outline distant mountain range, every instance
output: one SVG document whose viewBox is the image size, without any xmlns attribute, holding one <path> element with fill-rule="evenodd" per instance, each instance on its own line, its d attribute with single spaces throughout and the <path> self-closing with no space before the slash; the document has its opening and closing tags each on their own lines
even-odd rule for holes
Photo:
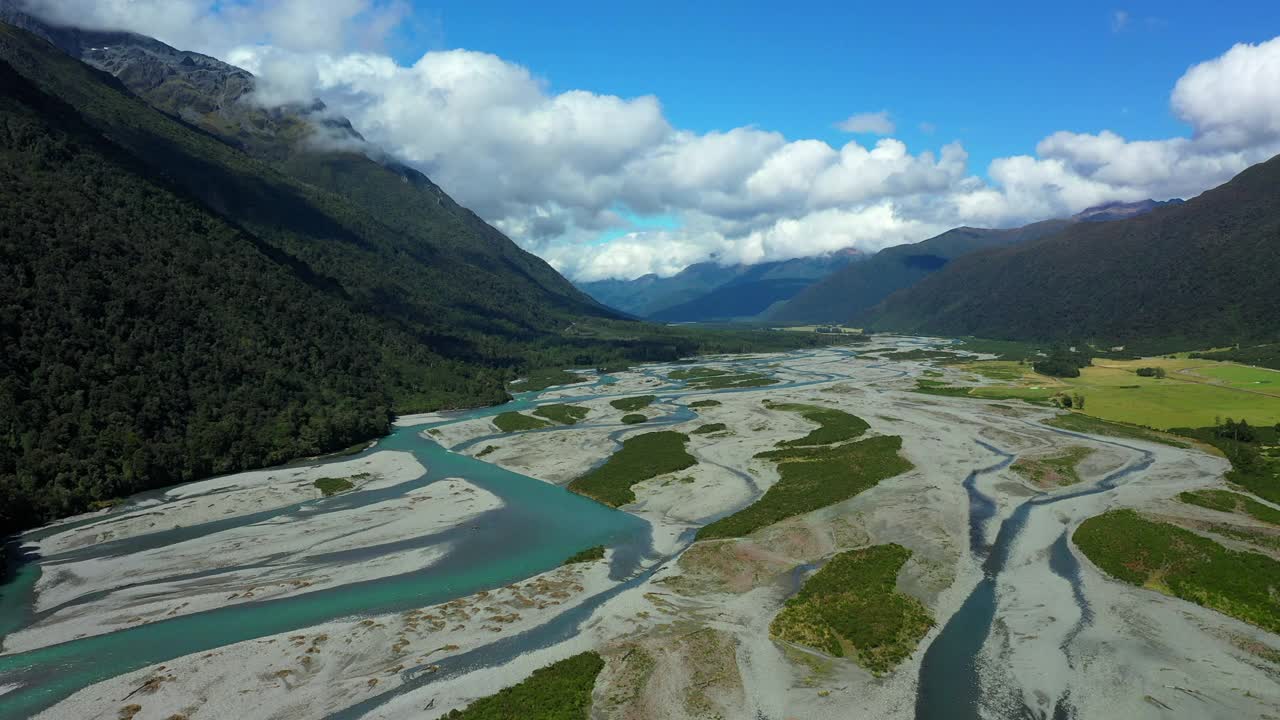
<svg viewBox="0 0 1280 720">
<path fill-rule="evenodd" d="M 1128 203 L 1116 202 L 1092 207 L 1067 219 L 1048 220 L 1012 229 L 957 228 L 922 242 L 885 248 L 865 262 L 843 268 L 818 281 L 766 315 L 767 320 L 786 323 L 848 323 L 895 292 L 912 286 L 960 257 L 983 250 L 1019 245 L 1062 231 L 1076 223 L 1105 222 L 1144 214 L 1158 208 L 1180 204 L 1182 200 L 1157 201 L 1149 200 Z"/>
<path fill-rule="evenodd" d="M 1278 157 L 1245 170 L 1229 182 L 1183 203 L 1164 204 L 1136 217 L 1100 223 L 1076 223 L 1038 241 L 970 254 L 887 300 L 862 318 L 877 329 L 997 338 L 1051 340 L 1097 339 L 1110 342 L 1157 341 L 1195 346 L 1276 339 L 1280 334 L 1280 165 Z"/>
<path fill-rule="evenodd" d="M 664 278 L 650 274 L 631 280 L 609 280 L 578 283 L 578 287 L 605 305 L 633 315 L 668 322 L 704 321 L 742 319 L 758 316 L 774 305 L 791 297 L 816 280 L 863 257 L 856 249 L 846 249 L 827 255 L 754 264 L 723 265 L 707 262 L 691 265 L 675 275 Z"/>
<path fill-rule="evenodd" d="M 830 255 L 751 265 L 724 266 L 713 263 L 697 263 L 666 279 L 650 274 L 631 280 L 610 280 L 581 283 L 577 286 L 604 304 L 636 316 L 664 322 L 692 322 L 755 320 L 783 323 L 847 323 L 893 294 L 946 267 L 952 260 L 977 251 L 1030 242 L 1065 229 L 1076 223 L 1100 223 L 1135 217 L 1163 207 L 1179 205 L 1183 200 L 1114 202 L 1091 207 L 1068 219 L 1048 220 L 1013 229 L 957 228 L 918 243 L 889 247 L 868 258 L 852 248 Z"/>
</svg>

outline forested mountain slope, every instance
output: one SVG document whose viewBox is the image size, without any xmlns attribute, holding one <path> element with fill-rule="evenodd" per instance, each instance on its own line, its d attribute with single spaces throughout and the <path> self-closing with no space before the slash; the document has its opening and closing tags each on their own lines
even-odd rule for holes
<svg viewBox="0 0 1280 720">
<path fill-rule="evenodd" d="M 382 357 L 397 354 L 404 368 L 461 380 L 460 368 L 353 310 L 342 288 L 211 213 L 174 184 L 152 179 L 148 168 L 102 136 L 71 107 L 41 91 L 0 60 L 0 339 L 0 524 L 0 532 L 83 507 L 90 500 L 343 446 L 386 430 L 392 401 Z"/>
<path fill-rule="evenodd" d="M 743 266 L 724 266 L 711 262 L 696 263 L 669 277 L 660 277 L 654 273 L 628 280 L 610 279 L 578 283 L 579 288 L 603 304 L 638 317 L 647 317 L 654 313 L 691 300 L 731 281 L 743 272 Z"/>
<path fill-rule="evenodd" d="M 669 359 L 696 352 L 754 349 L 755 337 L 695 337 L 620 319 L 447 196 L 423 175 L 392 162 L 372 160 L 360 146 L 344 151 L 314 147 L 306 138 L 314 119 L 295 109 L 275 112 L 283 130 L 257 124 L 262 108 L 237 106 L 205 115 L 218 121 L 193 125 L 195 104 L 153 107 L 111 75 L 87 66 L 41 38 L 0 23 L 3 92 L 0 96 L 0 443 L 0 534 L 139 490 L 332 450 L 385 433 L 392 413 L 495 403 L 506 397 L 505 382 L 530 369 Z M 229 82 L 238 72 L 210 58 L 195 63 Z M 121 76 L 165 74 L 145 57 Z M 200 85 L 180 71 L 155 88 Z M 244 138 L 242 122 L 259 129 Z M 795 343 L 780 332 L 774 344 Z"/>
<path fill-rule="evenodd" d="M 815 282 L 853 263 L 861 262 L 864 258 L 859 252 L 851 248 L 826 255 L 791 259 L 753 265 L 741 266 L 740 274 L 723 284 L 686 301 L 649 314 L 650 319 L 667 322 L 701 322 L 721 320 L 752 319 L 764 313 L 777 304 L 787 301 Z"/>
<path fill-rule="evenodd" d="M 1164 206 L 1140 217 L 1101 223 L 1079 223 L 1037 242 L 965 256 L 908 290 L 894 295 L 867 317 L 871 325 L 879 329 L 1017 339 L 1093 339 L 1118 343 L 1140 340 L 1180 342 L 1199 347 L 1254 340 L 1275 340 L 1280 328 L 1280 157 L 1244 170 L 1231 181 L 1182 204 Z"/>
<path fill-rule="evenodd" d="M 1061 230 L 1071 223 L 1067 220 L 1050 220 L 1012 229 L 957 228 L 918 243 L 886 248 L 865 261 L 851 264 L 815 283 L 769 314 L 769 319 L 781 322 L 822 323 L 847 323 L 894 292 L 911 285 L 944 267 L 955 258 L 981 249 L 1011 245 L 1030 241 Z"/>
</svg>

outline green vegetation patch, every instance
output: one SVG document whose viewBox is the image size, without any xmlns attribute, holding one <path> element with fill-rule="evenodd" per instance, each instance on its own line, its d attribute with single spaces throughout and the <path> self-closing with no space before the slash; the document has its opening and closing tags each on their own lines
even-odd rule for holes
<svg viewBox="0 0 1280 720">
<path fill-rule="evenodd" d="M 728 427 L 723 423 L 711 423 L 702 425 L 691 431 L 694 434 L 710 434 L 725 431 Z"/>
<path fill-rule="evenodd" d="M 770 626 L 771 633 L 782 640 L 818 649 L 837 657 L 849 657 L 879 677 L 910 655 L 934 623 L 931 614 L 917 599 L 896 591 L 896 577 L 912 553 L 897 544 L 887 544 L 838 554 L 806 581 L 798 594 L 789 600 Z"/>
<path fill-rule="evenodd" d="M 561 424 L 572 425 L 586 418 L 590 411 L 587 407 L 564 404 L 553 404 L 538 407 L 533 414 Z"/>
<path fill-rule="evenodd" d="M 672 371 L 669 375 L 670 378 L 676 380 L 688 380 L 692 381 L 699 380 L 731 374 L 730 371 L 715 368 L 703 367 L 691 367 L 693 368 L 683 369 Z"/>
<path fill-rule="evenodd" d="M 1273 632 L 1280 632 L 1280 562 L 1259 554 L 1230 550 L 1209 539 L 1170 524 L 1151 521 L 1131 510 L 1117 510 L 1085 520 L 1073 535 L 1073 541 L 1087 557 L 1104 571 L 1120 580 L 1175 596 L 1218 611 Z"/>
<path fill-rule="evenodd" d="M 345 478 L 323 477 L 314 481 L 313 485 L 321 491 L 323 497 L 327 497 L 350 490 L 354 488 L 354 484 L 350 478 Z"/>
<path fill-rule="evenodd" d="M 949 397 L 971 397 L 970 392 L 971 388 L 950 386 L 942 381 L 919 378 L 914 392 Z"/>
<path fill-rule="evenodd" d="M 995 355 L 998 359 L 1009 360 L 1028 360 L 1039 357 L 1042 351 L 1038 344 L 1018 341 L 996 340 L 990 340 L 974 338 L 964 338 L 959 341 L 957 347 L 968 352 Z"/>
<path fill-rule="evenodd" d="M 762 387 L 778 383 L 779 381 L 759 373 L 751 372 L 733 372 L 714 368 L 700 367 L 673 371 L 669 375 L 670 379 L 687 381 L 688 387 L 692 389 L 727 389 L 757 387 Z"/>
<path fill-rule="evenodd" d="M 722 404 L 720 401 L 712 399 L 708 399 L 704 400 L 700 400 L 689 403 L 688 407 L 697 409 L 702 408 L 716 407 Z"/>
<path fill-rule="evenodd" d="M 1169 435 L 1146 428 L 1123 423 L 1109 421 L 1075 412 L 1072 412 L 1044 420 L 1044 424 L 1067 431 L 1154 442 L 1181 448 L 1189 448 L 1188 444 L 1177 440 Z"/>
<path fill-rule="evenodd" d="M 921 349 L 912 349 L 910 350 L 893 351 L 879 354 L 881 358 L 898 361 L 917 360 L 931 360 L 954 361 L 967 359 L 965 357 L 951 352 Z"/>
<path fill-rule="evenodd" d="M 648 418 L 645 415 L 636 413 L 625 414 L 621 419 L 622 424 L 637 424 L 646 422 Z"/>
<path fill-rule="evenodd" d="M 589 562 L 604 559 L 605 550 L 604 546 L 600 545 L 585 549 L 571 556 L 565 560 L 563 564 L 565 565 Z"/>
<path fill-rule="evenodd" d="M 1205 528 L 1210 532 L 1270 550 L 1280 550 L 1280 535 L 1263 529 L 1222 523 L 1214 523 Z"/>
<path fill-rule="evenodd" d="M 1260 442 L 1276 442 L 1276 428 L 1253 428 L 1244 423 L 1232 423 L 1229 419 L 1223 426 L 1191 429 L 1177 429 L 1176 433 L 1213 445 L 1231 462 L 1232 468 L 1225 476 L 1227 480 L 1270 502 L 1280 503 L 1280 459 L 1262 447 Z M 1247 430 L 1246 440 L 1234 439 L 1240 436 L 1228 428 L 1242 428 Z"/>
<path fill-rule="evenodd" d="M 886 479 L 910 470 L 913 464 L 900 456 L 901 438 L 896 436 L 882 436 L 833 447 L 809 448 L 789 448 L 763 453 L 756 456 L 777 461 L 780 478 L 757 502 L 740 511 L 705 526 L 698 531 L 697 539 L 739 537 L 787 518 L 803 514 L 850 498 Z"/>
<path fill-rule="evenodd" d="M 639 410 L 649 406 L 657 399 L 653 394 L 633 397 L 623 398 L 611 401 L 610 405 L 616 409 L 629 412 Z"/>
<path fill-rule="evenodd" d="M 1255 368 L 1238 365 L 1224 364 L 1207 367 L 1196 367 L 1194 372 L 1223 382 L 1231 387 L 1265 392 L 1276 393 L 1280 384 L 1280 373 L 1275 370 Z"/>
<path fill-rule="evenodd" d="M 1017 382 L 1026 377 L 1030 368 L 1023 363 L 1008 361 L 993 360 L 975 362 L 964 365 L 963 369 L 992 380 L 1007 382 Z"/>
<path fill-rule="evenodd" d="M 818 406 L 793 403 L 777 403 L 765 401 L 765 407 L 771 410 L 795 412 L 811 422 L 816 423 L 820 426 L 801 439 L 780 442 L 777 447 L 804 447 L 830 444 L 853 439 L 862 435 L 870 426 L 866 421 L 854 415 L 835 409 Z"/>
<path fill-rule="evenodd" d="M 1247 365 L 1255 365 L 1275 369 L 1280 369 L 1280 342 L 1262 345 L 1196 353 L 1191 353 L 1190 357 L 1243 363 Z"/>
<path fill-rule="evenodd" d="M 1245 495 L 1225 490 L 1212 489 L 1180 493 L 1178 497 L 1183 502 L 1228 513 L 1245 514 L 1257 520 L 1275 525 L 1280 526 L 1280 510 L 1265 505 Z"/>
<path fill-rule="evenodd" d="M 914 392 L 947 397 L 962 397 L 985 400 L 1021 400 L 1032 403 L 1041 404 L 1048 403 L 1059 390 L 1051 387 L 989 386 L 980 386 L 968 387 L 947 385 L 945 382 L 918 377 Z M 981 372 L 975 367 L 974 372 Z"/>
<path fill-rule="evenodd" d="M 552 423 L 525 415 L 519 412 L 509 411 L 500 414 L 493 418 L 492 423 L 499 430 L 503 432 L 517 432 L 537 429 L 551 426 Z"/>
<path fill-rule="evenodd" d="M 604 464 L 570 483 L 569 489 L 613 507 L 624 505 L 635 500 L 631 487 L 635 484 L 657 476 L 691 467 L 698 462 L 684 449 L 689 436 L 673 431 L 661 431 L 638 435 L 625 441 L 621 449 L 608 459 Z"/>
<path fill-rule="evenodd" d="M 519 392 L 544 390 L 551 387 L 583 383 L 589 380 L 581 374 L 557 368 L 544 368 L 530 371 L 527 377 L 509 383 L 511 389 Z"/>
<path fill-rule="evenodd" d="M 596 678 L 605 665 L 603 660 L 596 652 L 587 652 L 566 659 L 537 670 L 525 681 L 475 702 L 461 710 L 455 710 L 442 716 L 442 720 L 510 720 L 515 717 L 524 720 L 584 720 L 588 717 Z"/>
<path fill-rule="evenodd" d="M 1020 458 L 1012 464 L 1011 468 L 1035 484 L 1042 487 L 1052 487 L 1075 484 L 1081 481 L 1076 467 L 1095 451 L 1090 448 L 1075 446 L 1066 449 L 1061 453 L 1055 455 L 1035 458 Z"/>
</svg>

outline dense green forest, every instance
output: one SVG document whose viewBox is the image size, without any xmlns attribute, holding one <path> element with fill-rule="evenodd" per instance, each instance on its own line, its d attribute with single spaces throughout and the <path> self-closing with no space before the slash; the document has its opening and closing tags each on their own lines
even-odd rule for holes
<svg viewBox="0 0 1280 720">
<path fill-rule="evenodd" d="M 545 264 L 460 207 L 420 174 L 355 153 L 307 153 L 284 138 L 272 154 L 268 135 L 250 146 L 153 109 L 108 74 L 92 69 L 28 33 L 0 23 L 0 344 L 0 534 L 90 508 L 93 503 L 160 486 L 336 450 L 385 433 L 394 413 L 502 402 L 507 381 L 541 368 L 618 366 L 708 352 L 783 349 L 821 341 L 788 333 L 714 333 L 622 321 L 577 291 Z"/>
<path fill-rule="evenodd" d="M 1081 376 L 1080 368 L 1091 366 L 1092 360 L 1087 353 L 1079 352 L 1064 345 L 1057 345 L 1050 350 L 1046 357 L 1038 359 L 1033 363 L 1033 369 L 1038 373 L 1054 377 L 1061 377 L 1072 378 Z"/>
<path fill-rule="evenodd" d="M 1248 342 L 1275 342 L 1280 328 L 1280 197 L 1280 157 L 1245 170 L 1227 183 L 1182 204 L 1162 207 L 1140 217 L 1099 223 L 1077 223 L 1056 234 L 1025 244 L 967 255 L 894 296 L 863 319 L 874 329 L 1011 339 L 1048 340 L 1092 339 L 1104 347 L 1159 339 L 1166 348 L 1192 349 Z"/>
<path fill-rule="evenodd" d="M 585 720 L 589 715 L 596 678 L 605 665 L 603 660 L 596 652 L 585 652 L 560 661 L 534 671 L 527 679 L 516 685 L 504 689 L 493 695 L 477 700 L 462 710 L 454 710 L 442 716 L 441 720 L 546 720 Z"/>
<path fill-rule="evenodd" d="M 1234 362 L 1280 370 L 1280 343 L 1270 343 L 1261 345 L 1238 347 L 1229 349 L 1196 353 L 1192 353 L 1189 357 Z"/>
</svg>

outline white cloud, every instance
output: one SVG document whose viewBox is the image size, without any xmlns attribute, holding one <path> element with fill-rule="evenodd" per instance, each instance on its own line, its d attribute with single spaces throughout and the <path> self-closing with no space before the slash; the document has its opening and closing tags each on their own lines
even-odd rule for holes
<svg viewBox="0 0 1280 720">
<path fill-rule="evenodd" d="M 1280 37 L 1257 45 L 1237 44 L 1222 56 L 1193 66 L 1176 83 L 1172 96 L 1172 106 L 1177 115 L 1192 126 L 1198 141 L 1227 149 L 1238 150 L 1280 139 Z"/>
<path fill-rule="evenodd" d="M 992 160 L 985 179 L 973 175 L 960 143 L 915 152 L 893 137 L 836 146 L 816 139 L 790 139 L 764 128 L 744 127 L 702 134 L 671 127 L 656 96 L 625 98 L 582 90 L 555 92 L 527 69 L 491 54 L 460 50 L 427 52 L 407 66 L 369 47 L 404 17 L 404 5 L 378 0 L 339 0 L 331 5 L 290 0 L 230 3 L 201 0 L 43 0 L 55 13 L 104 26 L 124 27 L 219 56 L 261 75 L 259 100 L 275 102 L 319 96 L 371 141 L 427 173 L 454 197 L 574 278 L 590 279 L 672 273 L 696 261 L 751 262 L 816 254 L 854 245 L 869 252 L 891 244 L 916 241 L 956 225 L 1006 226 L 1067 214 L 1105 201 L 1193 196 L 1280 152 L 1280 38 L 1257 45 L 1239 45 L 1188 70 L 1172 90 L 1171 108 L 1190 128 L 1187 137 L 1130 140 L 1112 132 L 1052 132 L 1029 154 Z M 606 243 L 597 242 L 602 231 L 627 225 L 619 212 L 679 218 L 679 229 L 646 228 Z M 895 129 L 887 111 L 853 116 L 840 125 L 849 132 L 889 134 Z"/>
<path fill-rule="evenodd" d="M 1123 10 L 1114 10 L 1111 15 L 1111 29 L 1113 33 L 1119 33 L 1126 29 L 1130 20 L 1130 12 Z"/>
<path fill-rule="evenodd" d="M 350 47 L 379 48 L 387 36 L 411 11 L 406 0 L 274 0 L 77 0 L 20 0 L 30 11 L 54 22 L 94 29 L 129 30 L 146 34 L 183 49 L 195 49 L 219 56 L 236 45 L 245 43 L 262 44 L 298 51 L 338 51 Z"/>
<path fill-rule="evenodd" d="M 889 135 L 895 132 L 896 127 L 887 110 L 876 112 L 855 114 L 836 124 L 837 128 L 845 132 L 861 134 Z"/>
</svg>

